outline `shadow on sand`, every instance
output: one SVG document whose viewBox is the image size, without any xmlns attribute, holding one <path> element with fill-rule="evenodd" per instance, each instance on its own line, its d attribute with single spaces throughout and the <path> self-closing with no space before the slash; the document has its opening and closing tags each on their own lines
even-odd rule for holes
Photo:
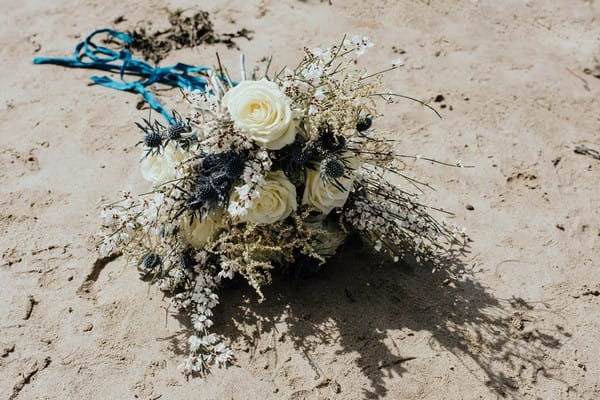
<svg viewBox="0 0 600 400">
<path fill-rule="evenodd" d="M 259 304 L 253 289 L 246 287 L 222 290 L 221 303 L 215 311 L 216 332 L 256 352 L 261 337 L 273 335 L 278 331 L 276 325 L 286 324 L 285 336 L 313 367 L 317 380 L 323 373 L 310 358 L 316 347 L 334 343 L 344 349 L 335 353 L 358 354 L 352 361 L 369 383 L 363 390 L 363 398 L 379 398 L 387 393 L 386 378 L 394 373 L 401 377 L 410 367 L 411 354 L 399 355 L 384 343 L 389 331 L 402 329 L 410 336 L 425 330 L 430 336 L 429 346 L 440 352 L 450 352 L 478 379 L 499 397 L 518 398 L 520 386 L 534 383 L 540 373 L 549 379 L 556 362 L 547 358 L 548 349 L 560 347 L 562 341 L 570 335 L 558 327 L 552 332 L 543 332 L 528 323 L 527 314 L 535 312 L 533 306 L 518 298 L 503 300 L 495 298 L 489 290 L 470 277 L 454 283 L 443 271 L 432 274 L 428 267 L 403 264 L 385 264 L 372 254 L 345 250 L 333 260 L 320 272 L 300 281 L 277 275 L 270 287 L 264 288 L 265 301 Z M 167 338 L 174 352 L 186 354 L 186 332 Z"/>
</svg>

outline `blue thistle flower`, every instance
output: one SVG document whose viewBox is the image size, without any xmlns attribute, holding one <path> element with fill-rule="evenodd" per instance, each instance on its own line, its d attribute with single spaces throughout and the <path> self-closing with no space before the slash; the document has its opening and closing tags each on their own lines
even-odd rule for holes
<svg viewBox="0 0 600 400">
<path fill-rule="evenodd" d="M 333 179 L 338 179 L 344 176 L 345 172 L 344 164 L 338 160 L 331 158 L 327 158 L 322 162 L 321 167 L 323 172 L 328 178 Z"/>
<path fill-rule="evenodd" d="M 162 260 L 160 256 L 154 253 L 147 253 L 142 259 L 138 267 L 139 274 L 142 280 L 146 280 L 150 278 L 158 276 L 160 270 L 157 268 L 162 264 Z"/>
<path fill-rule="evenodd" d="M 356 128 L 359 132 L 363 132 L 369 129 L 372 125 L 372 119 L 371 117 L 367 115 L 368 116 L 361 117 L 357 120 L 356 127 Z"/>
<path fill-rule="evenodd" d="M 145 125 L 136 122 L 137 127 L 144 133 L 143 139 L 136 144 L 136 146 L 142 144 L 144 145 L 147 151 L 143 158 L 144 158 L 151 154 L 160 154 L 163 144 L 164 139 L 163 134 L 164 127 L 158 121 L 154 121 L 154 123 L 150 123 L 150 120 L 144 119 L 143 121 Z"/>
<path fill-rule="evenodd" d="M 178 141 L 182 139 L 184 134 L 191 132 L 191 128 L 189 124 L 189 118 L 186 123 L 177 112 L 173 111 L 172 113 L 174 121 L 168 125 L 166 129 L 167 139 L 174 141 Z"/>
</svg>

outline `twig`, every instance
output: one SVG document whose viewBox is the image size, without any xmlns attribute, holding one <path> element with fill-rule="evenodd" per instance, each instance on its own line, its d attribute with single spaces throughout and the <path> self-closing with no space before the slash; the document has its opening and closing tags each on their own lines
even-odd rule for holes
<svg viewBox="0 0 600 400">
<path fill-rule="evenodd" d="M 240 63 L 241 75 L 241 79 L 242 81 L 246 80 L 246 72 L 245 61 L 245 57 L 244 53 L 241 53 L 240 56 Z"/>
<path fill-rule="evenodd" d="M 35 299 L 33 295 L 29 295 L 28 297 L 28 301 L 26 307 L 25 314 L 23 318 L 23 320 L 28 320 L 31 316 L 33 309 L 36 304 L 38 304 L 37 300 Z"/>
<path fill-rule="evenodd" d="M 466 168 L 473 168 L 476 166 L 472 165 L 463 165 L 459 162 L 455 163 L 454 164 L 426 157 L 419 156 L 415 155 L 409 155 L 399 154 L 397 153 L 393 156 L 401 158 L 408 158 L 416 160 L 422 160 L 427 161 L 438 164 L 451 167 Z"/>
<path fill-rule="evenodd" d="M 386 362 L 378 366 L 378 369 L 388 368 L 389 367 L 406 362 L 407 361 L 415 360 L 417 358 L 415 357 L 406 357 L 404 358 L 400 358 Z"/>
<path fill-rule="evenodd" d="M 576 78 L 580 80 L 584 84 L 584 88 L 588 91 L 590 91 L 590 89 L 587 80 L 586 80 L 578 75 L 573 71 L 569 68 L 568 67 L 566 68 L 567 72 L 568 72 Z"/>
<path fill-rule="evenodd" d="M 392 67 L 376 72 L 360 78 L 359 81 L 367 80 L 368 79 L 372 77 L 377 76 L 390 71 L 394 70 L 398 68 L 397 66 L 392 66 Z"/>
<path fill-rule="evenodd" d="M 268 73 L 272 62 L 272 57 L 271 55 L 268 59 L 265 70 L 264 76 L 269 80 L 271 79 L 268 77 Z"/>
<path fill-rule="evenodd" d="M 51 362 L 51 358 L 47 356 L 39 367 L 37 360 L 33 365 L 30 371 L 26 374 L 14 385 L 12 394 L 10 395 L 9 400 L 15 400 L 25 385 L 29 384 L 32 378 L 39 372 L 43 370 L 49 366 Z"/>
<path fill-rule="evenodd" d="M 375 93 L 369 96 L 376 97 L 380 97 L 389 102 L 392 101 L 388 99 L 384 96 L 393 96 L 402 98 L 410 100 L 417 102 L 433 111 L 441 120 L 443 118 L 442 117 L 436 109 L 430 105 L 423 101 L 409 96 L 399 94 L 391 93 Z"/>
<path fill-rule="evenodd" d="M 600 160 L 600 152 L 596 150 L 590 148 L 584 145 L 578 145 L 574 150 L 575 154 L 587 155 L 598 160 Z"/>
</svg>

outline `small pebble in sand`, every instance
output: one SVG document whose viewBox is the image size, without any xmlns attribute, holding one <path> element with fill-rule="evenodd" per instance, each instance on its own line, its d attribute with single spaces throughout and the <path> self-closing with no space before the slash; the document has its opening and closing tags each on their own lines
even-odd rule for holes
<svg viewBox="0 0 600 400">
<path fill-rule="evenodd" d="M 465 207 L 467 210 L 472 211 L 474 210 L 474 206 L 470 204 L 467 204 Z"/>
<path fill-rule="evenodd" d="M 3 346 L 0 350 L 0 357 L 7 357 L 10 353 L 14 352 L 15 348 L 15 344 L 13 342 L 12 344 L 8 344 Z"/>
</svg>

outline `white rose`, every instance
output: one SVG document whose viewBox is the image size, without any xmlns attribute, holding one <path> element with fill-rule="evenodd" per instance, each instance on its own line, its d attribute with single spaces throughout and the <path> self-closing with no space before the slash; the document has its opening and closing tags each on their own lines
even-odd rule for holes
<svg viewBox="0 0 600 400">
<path fill-rule="evenodd" d="M 302 203 L 313 207 L 325 214 L 327 214 L 335 208 L 341 207 L 345 204 L 353 185 L 354 177 L 354 171 L 345 171 L 347 177 L 338 178 L 337 181 L 342 185 L 345 190 L 341 190 L 333 181 L 329 179 L 323 180 L 320 173 L 321 165 L 319 164 L 315 170 L 309 169 L 307 171 L 305 188 L 303 196 Z M 354 170 L 358 168 L 358 160 L 354 157 L 348 157 L 349 167 Z"/>
<path fill-rule="evenodd" d="M 240 216 L 241 221 L 259 224 L 270 224 L 286 218 L 297 209 L 296 188 L 289 180 L 281 170 L 267 174 L 264 184 L 258 189 L 259 193 L 257 197 L 253 199 L 245 215 Z M 235 190 L 231 196 L 230 201 L 235 202 L 239 201 L 239 194 Z"/>
<path fill-rule="evenodd" d="M 176 178 L 176 168 L 185 158 L 185 153 L 181 148 L 170 142 L 159 154 L 151 154 L 141 160 L 141 172 L 144 179 L 150 182 L 155 186 L 158 186 L 168 181 Z"/>
<path fill-rule="evenodd" d="M 195 248 L 202 248 L 208 241 L 212 239 L 217 232 L 221 227 L 222 212 L 219 209 L 203 219 L 195 216 L 192 223 L 190 215 L 184 215 L 180 220 L 180 226 L 182 235 L 185 242 Z"/>
<path fill-rule="evenodd" d="M 290 100 L 275 83 L 263 79 L 259 81 L 246 80 L 241 82 L 226 93 L 222 100 L 222 104 L 227 108 L 237 128 L 246 133 L 255 141 L 269 150 L 278 150 L 294 142 L 296 126 L 290 106 Z"/>
</svg>

